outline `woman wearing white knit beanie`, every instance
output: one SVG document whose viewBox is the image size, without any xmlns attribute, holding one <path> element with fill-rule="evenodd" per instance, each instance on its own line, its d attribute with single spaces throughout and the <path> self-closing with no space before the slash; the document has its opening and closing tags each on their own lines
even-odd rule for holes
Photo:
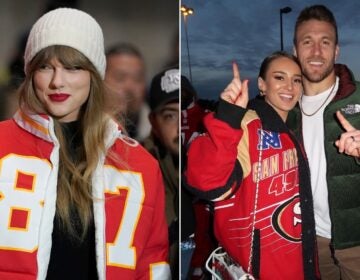
<svg viewBox="0 0 360 280">
<path fill-rule="evenodd" d="M 20 109 L 12 119 L 0 123 L 0 279 L 28 280 L 33 279 L 170 279 L 167 261 L 168 236 L 164 210 L 164 192 L 160 169 L 154 159 L 134 140 L 129 138 L 121 131 L 121 127 L 103 111 L 105 59 L 102 29 L 89 14 L 75 9 L 60 8 L 43 15 L 33 26 L 29 36 L 24 57 L 26 78 L 19 90 L 20 98 Z"/>
</svg>

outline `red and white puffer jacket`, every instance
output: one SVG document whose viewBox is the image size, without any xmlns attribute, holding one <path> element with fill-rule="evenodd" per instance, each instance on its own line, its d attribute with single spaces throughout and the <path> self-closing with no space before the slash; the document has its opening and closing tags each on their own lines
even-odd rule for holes
<svg viewBox="0 0 360 280">
<path fill-rule="evenodd" d="M 92 179 L 93 186 L 97 268 L 99 280 L 129 279 L 170 279 L 170 271 L 167 263 L 168 251 L 168 240 L 164 206 L 164 188 L 160 170 L 156 161 L 135 141 L 122 134 L 115 122 L 109 121 L 105 144 L 112 152 L 116 153 L 123 162 L 114 162 L 105 155 L 101 157 Z M 0 123 L 0 279 L 28 280 L 45 279 L 50 256 L 54 215 L 56 207 L 57 183 L 59 160 L 59 145 L 54 133 L 54 125 L 52 119 L 44 115 L 31 115 L 19 110 L 12 119 Z"/>
</svg>

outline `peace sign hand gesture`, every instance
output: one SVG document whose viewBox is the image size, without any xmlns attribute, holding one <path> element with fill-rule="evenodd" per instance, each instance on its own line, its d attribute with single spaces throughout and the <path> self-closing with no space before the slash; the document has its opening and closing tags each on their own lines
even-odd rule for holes
<svg viewBox="0 0 360 280">
<path fill-rule="evenodd" d="M 341 134 L 340 139 L 335 142 L 335 144 L 338 148 L 339 153 L 344 153 L 348 155 L 356 157 L 360 157 L 360 130 L 355 129 L 340 112 L 341 111 L 336 111 L 336 115 L 340 123 L 345 130 L 345 132 Z"/>
<path fill-rule="evenodd" d="M 248 103 L 249 98 L 248 91 L 248 80 L 242 81 L 241 83 L 239 70 L 237 65 L 234 61 L 233 64 L 233 79 L 224 90 L 221 94 L 220 97 L 224 100 L 230 103 L 238 106 L 244 108 L 246 108 Z"/>
</svg>

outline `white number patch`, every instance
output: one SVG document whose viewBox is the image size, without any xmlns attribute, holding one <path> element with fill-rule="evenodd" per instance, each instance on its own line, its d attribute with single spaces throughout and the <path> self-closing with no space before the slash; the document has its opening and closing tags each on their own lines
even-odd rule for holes
<svg viewBox="0 0 360 280">
<path fill-rule="evenodd" d="M 48 161 L 34 157 L 28 157 L 11 154 L 0 160 L 0 247 L 1 249 L 31 252 L 37 249 L 38 232 L 44 203 L 43 199 L 46 186 L 46 180 L 51 169 L 50 163 Z"/>
<path fill-rule="evenodd" d="M 141 174 L 139 173 L 122 171 L 118 170 L 110 166 L 105 167 L 106 178 L 110 178 L 111 185 L 109 190 L 106 190 L 107 193 L 119 194 L 121 189 L 127 190 L 127 195 L 121 220 L 120 225 L 117 231 L 115 239 L 112 243 L 107 243 L 106 249 L 107 253 L 107 265 L 118 266 L 129 268 L 135 268 L 136 264 L 136 250 L 133 244 L 133 239 L 142 208 L 144 197 L 144 188 Z"/>
</svg>

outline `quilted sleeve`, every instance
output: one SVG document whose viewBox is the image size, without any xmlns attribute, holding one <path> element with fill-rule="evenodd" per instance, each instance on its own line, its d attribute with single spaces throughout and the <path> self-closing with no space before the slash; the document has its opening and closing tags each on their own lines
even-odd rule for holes
<svg viewBox="0 0 360 280">
<path fill-rule="evenodd" d="M 230 190 L 239 186 L 242 179 L 242 169 L 237 157 L 237 146 L 243 134 L 243 130 L 240 129 L 241 121 L 247 110 L 221 100 L 217 112 L 209 114 L 204 118 L 204 123 L 207 133 L 198 136 L 190 145 L 187 156 L 187 165 L 183 179 L 186 186 L 196 195 L 204 199 L 213 200 L 223 196 L 230 192 Z"/>
<path fill-rule="evenodd" d="M 151 228 L 146 245 L 139 260 L 139 266 L 136 279 L 166 280 L 171 279 L 170 270 L 168 263 L 168 251 L 169 247 L 168 240 L 168 232 L 165 215 L 165 194 L 162 176 L 159 167 L 157 171 L 153 176 L 155 177 L 155 184 L 153 189 L 156 200 L 154 205 L 152 218 L 151 221 Z"/>
</svg>

